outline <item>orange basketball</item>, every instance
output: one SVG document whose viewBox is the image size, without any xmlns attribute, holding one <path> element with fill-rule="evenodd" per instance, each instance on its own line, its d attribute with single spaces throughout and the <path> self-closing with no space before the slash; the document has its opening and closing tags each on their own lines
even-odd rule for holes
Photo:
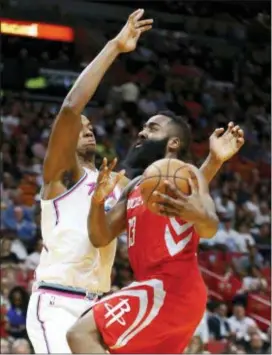
<svg viewBox="0 0 272 355">
<path fill-rule="evenodd" d="M 146 169 L 143 175 L 143 178 L 140 184 L 140 189 L 144 204 L 148 207 L 148 209 L 155 213 L 157 212 L 152 205 L 153 202 L 155 202 L 155 196 L 152 195 L 155 190 L 156 190 L 162 193 L 171 195 L 171 192 L 164 183 L 165 180 L 169 180 L 175 187 L 185 194 L 189 195 L 191 193 L 191 189 L 188 180 L 190 178 L 194 180 L 196 177 L 190 169 L 189 165 L 177 159 L 171 159 L 165 158 L 155 162 Z"/>
</svg>

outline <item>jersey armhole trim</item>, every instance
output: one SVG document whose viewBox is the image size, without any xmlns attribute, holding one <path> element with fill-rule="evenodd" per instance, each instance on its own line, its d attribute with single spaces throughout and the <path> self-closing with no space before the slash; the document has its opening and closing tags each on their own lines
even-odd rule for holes
<svg viewBox="0 0 272 355">
<path fill-rule="evenodd" d="M 59 222 L 60 216 L 59 208 L 58 207 L 58 203 L 73 192 L 87 179 L 88 175 L 88 174 L 85 170 L 85 173 L 78 181 L 74 186 L 59 196 L 51 200 L 41 200 L 42 203 L 48 203 L 48 202 L 52 203 L 53 207 L 55 211 L 56 219 L 55 226 L 57 226 Z"/>
<path fill-rule="evenodd" d="M 40 200 L 43 204 L 46 203 L 54 203 L 59 200 L 63 199 L 63 198 L 71 193 L 87 178 L 88 174 L 86 170 L 84 170 L 84 175 L 69 189 L 64 192 L 58 196 L 52 199 L 43 200 L 45 199 L 41 198 Z M 43 186 L 41 189 L 40 195 L 42 195 L 43 191 Z"/>
</svg>

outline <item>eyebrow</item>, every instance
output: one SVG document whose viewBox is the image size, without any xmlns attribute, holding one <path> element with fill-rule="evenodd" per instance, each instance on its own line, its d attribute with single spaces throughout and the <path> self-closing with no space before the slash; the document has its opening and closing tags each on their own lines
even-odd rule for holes
<svg viewBox="0 0 272 355">
<path fill-rule="evenodd" d="M 145 123 L 143 126 L 143 128 L 145 128 L 149 126 L 150 127 L 161 127 L 161 125 L 157 123 L 153 122 L 149 122 L 151 123 Z"/>
</svg>

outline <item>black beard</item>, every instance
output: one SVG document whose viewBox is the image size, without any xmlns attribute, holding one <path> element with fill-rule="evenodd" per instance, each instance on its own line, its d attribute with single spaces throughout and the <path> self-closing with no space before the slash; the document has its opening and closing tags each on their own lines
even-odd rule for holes
<svg viewBox="0 0 272 355">
<path fill-rule="evenodd" d="M 151 164 L 156 161 L 164 158 L 166 151 L 167 144 L 168 138 L 160 140 L 149 140 L 143 141 L 142 145 L 137 148 L 133 146 L 128 153 L 122 165 L 122 168 L 126 169 L 126 176 L 131 179 L 132 179 L 143 174 L 144 170 Z"/>
</svg>

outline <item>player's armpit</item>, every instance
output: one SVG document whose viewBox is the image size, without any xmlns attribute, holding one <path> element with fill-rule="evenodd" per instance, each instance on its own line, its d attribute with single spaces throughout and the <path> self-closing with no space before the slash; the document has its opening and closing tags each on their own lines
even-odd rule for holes
<svg viewBox="0 0 272 355">
<path fill-rule="evenodd" d="M 65 171 L 72 171 L 75 181 L 79 180 L 83 173 L 82 169 L 77 162 L 76 153 L 76 149 L 81 127 L 81 119 L 80 115 L 74 113 L 72 109 L 64 105 L 61 109 L 53 125 L 45 158 L 44 163 L 43 176 L 45 185 L 51 182 L 61 180 L 62 176 Z"/>
<path fill-rule="evenodd" d="M 205 214 L 204 218 L 194 224 L 194 227 L 197 233 L 200 237 L 200 238 L 209 239 L 213 237 L 216 233 L 218 229 L 219 221 L 216 212 L 214 203 L 210 195 L 207 192 L 202 198 L 202 202 L 204 206 Z"/>
</svg>

